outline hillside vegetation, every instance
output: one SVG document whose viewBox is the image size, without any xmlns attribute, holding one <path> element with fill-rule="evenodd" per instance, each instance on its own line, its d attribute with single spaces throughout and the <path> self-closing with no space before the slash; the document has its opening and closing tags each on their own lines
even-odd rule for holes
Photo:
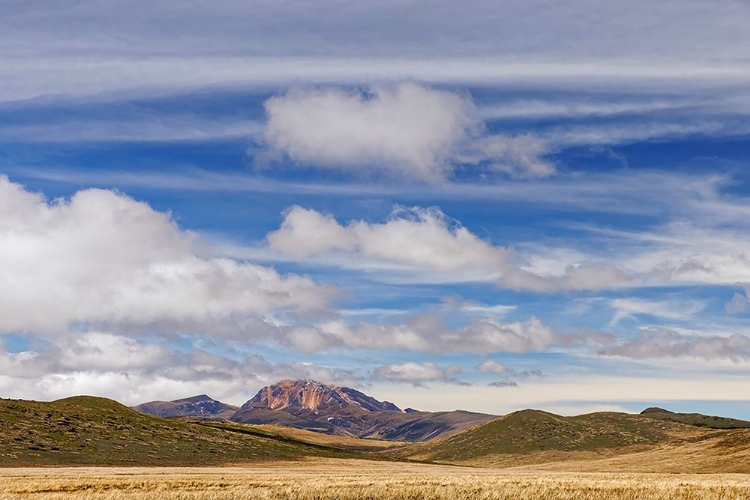
<svg viewBox="0 0 750 500">
<path fill-rule="evenodd" d="M 313 444 L 263 431 L 240 432 L 183 421 L 168 420 L 143 414 L 108 399 L 84 396 L 79 396 L 51 402 L 42 402 L 0 399 L 0 466 L 11 466 L 57 464 L 82 465 L 183 465 L 218 464 L 263 460 L 298 459 L 302 457 L 355 457 L 360 455 L 353 452 Z"/>
<path fill-rule="evenodd" d="M 641 412 L 641 416 L 662 420 L 684 423 L 690 425 L 715 429 L 735 429 L 750 428 L 750 422 L 726 417 L 704 415 L 697 413 L 676 413 L 661 408 L 653 407 L 648 408 Z"/>
<path fill-rule="evenodd" d="M 400 457 L 449 464 L 510 467 L 537 464 L 558 464 L 551 468 L 558 470 L 630 470 L 653 471 L 663 470 L 660 463 L 654 459 L 661 455 L 663 461 L 669 459 L 669 471 L 686 471 L 688 467 L 697 472 L 710 470 L 717 471 L 750 472 L 750 462 L 742 459 L 750 448 L 750 432 L 746 430 L 713 430 L 677 422 L 621 413 L 596 413 L 572 417 L 564 417 L 536 410 L 525 410 L 513 413 L 447 438 L 395 451 Z M 692 465 L 683 459 L 682 465 L 678 464 L 680 456 L 691 456 Z"/>
</svg>

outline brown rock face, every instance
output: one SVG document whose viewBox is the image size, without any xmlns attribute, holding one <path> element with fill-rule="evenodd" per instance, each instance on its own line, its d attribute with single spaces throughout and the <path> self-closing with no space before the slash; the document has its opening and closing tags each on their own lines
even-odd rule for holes
<svg viewBox="0 0 750 500">
<path fill-rule="evenodd" d="M 388 402 L 381 402 L 358 391 L 352 389 L 325 385 L 311 380 L 285 380 L 278 383 L 265 387 L 258 392 L 255 397 L 243 405 L 243 409 L 262 409 L 295 411 L 296 410 L 308 410 L 313 412 L 337 410 L 349 407 L 359 408 L 369 411 L 393 411 L 400 412 L 399 408 Z"/>
</svg>

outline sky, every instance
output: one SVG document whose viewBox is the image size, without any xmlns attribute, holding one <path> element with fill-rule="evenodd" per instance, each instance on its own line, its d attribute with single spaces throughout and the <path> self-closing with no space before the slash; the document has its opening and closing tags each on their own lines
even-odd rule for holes
<svg viewBox="0 0 750 500">
<path fill-rule="evenodd" d="M 264 386 L 289 377 L 358 388 L 376 398 L 423 410 L 463 409 L 498 414 L 532 407 L 569 415 L 602 410 L 638 412 L 649 405 L 750 419 L 750 34 L 750 2 L 742 0 L 644 2 L 546 1 L 357 1 L 38 1 L 0 0 L 0 357 L 0 397 L 48 400 L 79 394 L 105 396 L 130 405 L 202 394 L 240 405 Z"/>
</svg>

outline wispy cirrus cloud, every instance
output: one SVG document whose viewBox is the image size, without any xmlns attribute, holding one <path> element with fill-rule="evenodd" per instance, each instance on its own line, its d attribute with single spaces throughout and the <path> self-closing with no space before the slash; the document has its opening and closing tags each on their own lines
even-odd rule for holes
<svg viewBox="0 0 750 500">
<path fill-rule="evenodd" d="M 459 7 L 449 2 L 435 2 L 427 13 L 420 2 L 325 3 L 314 6 L 260 2 L 251 6 L 225 1 L 187 9 L 173 0 L 160 3 L 113 1 L 95 9 L 79 1 L 48 2 L 42 10 L 16 4 L 0 23 L 0 43 L 4 48 L 0 76 L 5 81 L 0 100 L 27 99 L 42 96 L 150 93 L 200 88 L 255 85 L 278 86 L 300 81 L 347 82 L 413 78 L 424 81 L 476 83 L 528 83 L 612 88 L 612 84 L 642 88 L 649 84 L 661 87 L 715 85 L 747 80 L 747 7 L 743 2 L 724 0 L 709 6 L 701 1 L 630 2 L 627 7 L 584 0 L 554 6 L 544 0 L 497 5 L 478 0 Z M 393 22 L 393 12 L 398 12 L 398 22 Z M 654 18 L 670 20 L 654 24 Z"/>
<path fill-rule="evenodd" d="M 417 386 L 428 381 L 443 381 L 452 380 L 456 375 L 460 375 L 462 371 L 458 365 L 449 365 L 443 368 L 432 362 L 408 362 L 404 363 L 395 363 L 379 367 L 373 371 L 372 376 L 373 380 L 379 380 L 393 382 L 407 382 Z"/>
<path fill-rule="evenodd" d="M 725 359 L 735 361 L 750 359 L 750 337 L 738 334 L 726 336 L 710 335 L 686 335 L 669 328 L 659 327 L 648 327 L 641 330 L 638 336 L 632 339 L 614 343 L 601 349 L 599 354 L 639 359 L 672 358 L 694 358 L 708 360 Z"/>
</svg>

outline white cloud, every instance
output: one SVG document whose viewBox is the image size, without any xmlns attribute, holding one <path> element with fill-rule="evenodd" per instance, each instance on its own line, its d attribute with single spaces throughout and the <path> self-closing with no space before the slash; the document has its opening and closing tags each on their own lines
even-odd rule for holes
<svg viewBox="0 0 750 500">
<path fill-rule="evenodd" d="M 417 385 L 425 381 L 445 380 L 453 376 L 461 373 L 461 368 L 453 364 L 443 368 L 432 362 L 407 362 L 405 363 L 395 363 L 380 367 L 375 370 L 372 375 L 373 379 L 395 382 L 408 382 Z"/>
<path fill-rule="evenodd" d="M 316 325 L 312 334 L 309 327 L 302 328 L 305 335 L 316 335 L 326 340 L 320 344 L 324 348 L 339 346 L 353 348 L 387 350 L 408 350 L 439 354 L 467 352 L 484 354 L 502 352 L 521 352 L 540 351 L 565 341 L 537 318 L 531 317 L 525 321 L 504 323 L 488 318 L 475 320 L 462 327 L 453 328 L 436 316 L 418 315 L 400 323 L 377 323 L 361 322 L 350 324 L 340 320 L 334 320 Z M 289 346 L 305 350 L 309 342 L 307 337 L 291 337 L 287 334 L 285 340 Z M 289 332 L 297 332 L 293 327 Z M 299 338 L 300 345 L 294 343 Z"/>
<path fill-rule="evenodd" d="M 576 100 L 572 98 L 563 101 L 552 98 L 548 99 L 515 99 L 483 106 L 478 110 L 483 119 L 510 119 L 559 118 L 576 118 L 580 117 L 649 114 L 654 112 L 680 110 L 684 108 L 693 108 L 704 105 L 721 106 L 727 101 L 717 98 L 678 99 L 660 98 L 640 99 L 611 97 L 606 101 L 593 100 L 591 96 Z"/>
<path fill-rule="evenodd" d="M 124 120 L 103 119 L 67 120 L 61 122 L 26 125 L 0 125 L 0 141 L 6 142 L 37 143 L 129 142 L 192 142 L 234 139 L 245 139 L 260 132 L 262 128 L 262 123 L 249 120 L 220 120 L 189 115 L 165 116 L 157 114 L 145 114 Z"/>
<path fill-rule="evenodd" d="M 577 89 L 656 86 L 674 88 L 676 84 L 696 86 L 748 81 L 746 55 L 750 49 L 746 34 L 748 10 L 744 2 L 729 0 L 708 3 L 697 0 L 650 2 L 642 0 L 628 2 L 626 8 L 617 3 L 585 0 L 555 4 L 542 0 L 506 4 L 500 9 L 489 1 L 433 2 L 428 9 L 416 1 L 354 2 L 317 2 L 313 5 L 270 2 L 196 4 L 185 10 L 180 2 L 168 0 L 159 3 L 113 0 L 95 10 L 82 1 L 62 0 L 39 10 L 16 2 L 0 20 L 0 46 L 5 47 L 0 62 L 0 78 L 4 83 L 0 99 L 26 99 L 40 96 L 97 95 L 116 92 L 146 94 L 234 86 L 287 84 L 300 81 L 376 81 L 409 78 L 443 82 L 568 85 Z"/>
<path fill-rule="evenodd" d="M 643 328 L 638 337 L 605 347 L 600 350 L 600 354 L 640 359 L 653 358 L 682 358 L 744 360 L 750 359 L 750 337 L 738 334 L 727 336 L 705 335 L 685 335 L 669 328 L 655 327 Z"/>
<path fill-rule="evenodd" d="M 650 300 L 633 297 L 613 299 L 608 303 L 615 311 L 610 324 L 616 324 L 626 318 L 631 318 L 640 315 L 648 315 L 660 318 L 679 321 L 689 320 L 705 308 L 705 303 L 697 301 L 681 301 L 677 300 L 657 301 Z"/>
<path fill-rule="evenodd" d="M 285 155 L 298 165 L 352 172 L 368 177 L 380 175 L 437 182 L 450 176 L 457 163 L 469 164 L 483 170 L 503 172 L 514 177 L 547 177 L 555 173 L 554 165 L 542 158 L 551 151 L 544 141 L 530 134 L 517 136 L 483 135 L 483 124 L 478 117 L 471 97 L 408 82 L 396 85 L 373 87 L 366 93 L 335 88 L 292 90 L 284 95 L 271 98 L 264 103 L 268 118 L 264 135 L 264 145 L 272 155 Z"/>
<path fill-rule="evenodd" d="M 207 392 L 213 397 L 241 404 L 262 386 L 287 378 L 310 378 L 327 383 L 359 386 L 363 378 L 345 370 L 336 370 L 307 362 L 270 363 L 257 355 L 234 359 L 195 348 L 187 350 L 170 349 L 162 345 L 150 344 L 128 337 L 107 332 L 88 332 L 58 340 L 54 345 L 13 353 L 7 352 L 0 345 L 0 390 L 5 396 L 40 399 L 53 399 L 78 394 L 97 395 L 116 399 L 127 404 L 136 404 L 155 399 L 170 400 Z"/>
<path fill-rule="evenodd" d="M 490 359 L 483 362 L 476 366 L 477 370 L 483 373 L 492 373 L 498 375 L 508 375 L 513 373 L 508 367 L 493 360 Z"/>
<path fill-rule="evenodd" d="M 397 209 L 385 223 L 371 223 L 360 220 L 342 225 L 331 216 L 316 211 L 295 206 L 285 212 L 280 229 L 268 234 L 266 239 L 270 249 L 309 263 L 316 258 L 323 264 L 393 272 L 409 275 L 410 280 L 428 279 L 433 282 L 492 281 L 503 287 L 539 291 L 602 289 L 626 284 L 630 280 L 624 273 L 610 264 L 586 261 L 568 265 L 555 274 L 529 271 L 525 263 L 513 249 L 494 245 L 479 238 L 456 221 L 449 218 L 436 208 Z"/>
<path fill-rule="evenodd" d="M 203 254 L 194 234 L 179 229 L 168 213 L 162 213 L 117 192 L 93 189 L 80 191 L 70 198 L 47 202 L 42 195 L 28 191 L 0 176 L 0 284 L 0 332 L 25 332 L 52 333 L 65 330 L 76 323 L 137 325 L 180 324 L 205 325 L 281 312 L 313 314 L 325 311 L 335 292 L 331 287 L 319 285 L 307 278 L 295 275 L 283 276 L 270 268 L 225 258 L 216 258 Z"/>
</svg>

